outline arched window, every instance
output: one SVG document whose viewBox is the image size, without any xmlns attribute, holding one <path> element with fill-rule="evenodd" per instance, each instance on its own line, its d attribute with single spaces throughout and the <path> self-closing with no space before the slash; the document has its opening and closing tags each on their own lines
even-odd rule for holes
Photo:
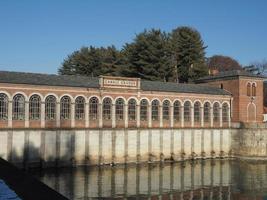
<svg viewBox="0 0 267 200">
<path fill-rule="evenodd" d="M 147 112 L 148 108 L 148 101 L 146 99 L 142 99 L 144 100 L 141 100 L 140 105 L 140 120 L 143 121 L 147 121 L 148 111 Z"/>
<path fill-rule="evenodd" d="M 97 120 L 98 118 L 98 106 L 99 102 L 97 97 L 92 97 L 91 99 L 90 97 L 89 104 L 89 116 L 90 120 Z"/>
<path fill-rule="evenodd" d="M 229 114 L 229 108 L 227 103 L 224 103 L 222 107 L 222 118 L 223 122 L 228 122 L 229 121 L 229 117 L 228 112 Z"/>
<path fill-rule="evenodd" d="M 247 86 L 247 96 L 251 96 L 251 83 L 248 83 Z"/>
<path fill-rule="evenodd" d="M 19 94 L 18 94 L 14 96 L 13 101 L 13 120 L 24 120 L 25 118 L 25 99 L 23 95 Z"/>
<path fill-rule="evenodd" d="M 70 119 L 70 112 L 71 102 L 70 97 L 66 96 L 63 96 L 60 101 L 60 115 L 61 119 L 65 120 Z"/>
<path fill-rule="evenodd" d="M 194 121 L 196 122 L 200 122 L 200 102 L 195 102 L 194 107 Z"/>
<path fill-rule="evenodd" d="M 252 96 L 255 97 L 256 95 L 256 84 L 254 82 L 252 85 Z"/>
<path fill-rule="evenodd" d="M 135 121 L 136 119 L 136 101 L 134 99 L 130 99 L 128 102 L 128 119 L 131 121 Z"/>
<path fill-rule="evenodd" d="M 29 104 L 29 114 L 30 120 L 39 120 L 40 118 L 41 103 L 41 99 L 39 95 L 34 95 L 30 97 Z"/>
<path fill-rule="evenodd" d="M 1 93 L 0 96 L 0 120 L 7 120 L 8 118 L 8 96 L 5 94 Z"/>
<path fill-rule="evenodd" d="M 166 99 L 163 103 L 163 108 L 162 106 L 163 111 L 162 109 L 163 113 L 163 120 L 169 120 L 170 108 L 170 102 L 167 100 Z"/>
<path fill-rule="evenodd" d="M 111 114 L 112 104 L 112 100 L 110 98 L 106 97 L 103 101 L 103 112 L 102 110 L 103 114 L 103 119 L 106 120 L 111 120 Z"/>
<path fill-rule="evenodd" d="M 124 118 L 124 100 L 122 98 L 118 98 L 120 99 L 117 99 L 115 104 L 116 114 L 116 120 L 123 120 Z"/>
<path fill-rule="evenodd" d="M 79 120 L 83 120 L 85 115 L 85 101 L 84 97 L 80 96 L 76 98 L 75 103 L 75 119 Z"/>
<path fill-rule="evenodd" d="M 178 100 L 174 102 L 173 107 L 173 113 L 174 121 L 179 122 L 180 120 L 180 109 L 181 105 L 179 101 Z"/>
<path fill-rule="evenodd" d="M 219 122 L 220 117 L 219 114 L 220 116 L 219 108 L 220 110 L 219 105 L 219 103 L 217 102 L 215 102 L 213 106 L 213 121 L 215 122 Z"/>
<path fill-rule="evenodd" d="M 55 97 L 51 95 L 50 94 L 47 98 L 46 96 L 45 103 L 45 119 L 48 120 L 55 120 L 56 116 L 56 97 Z"/>
<path fill-rule="evenodd" d="M 184 121 L 186 122 L 190 122 L 191 118 L 191 103 L 188 101 L 187 100 L 184 104 Z"/>
<path fill-rule="evenodd" d="M 207 101 L 204 105 L 204 122 L 210 122 L 210 103 L 208 102 Z"/>
<path fill-rule="evenodd" d="M 152 103 L 152 120 L 155 121 L 159 120 L 159 101 L 157 100 L 153 100 Z"/>
</svg>

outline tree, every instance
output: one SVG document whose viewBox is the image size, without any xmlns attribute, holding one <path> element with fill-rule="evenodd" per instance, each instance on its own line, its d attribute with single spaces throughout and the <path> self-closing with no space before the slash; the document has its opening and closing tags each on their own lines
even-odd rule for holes
<svg viewBox="0 0 267 200">
<path fill-rule="evenodd" d="M 81 75 L 91 76 L 93 77 L 101 75 L 119 75 L 121 70 L 122 64 L 121 66 L 122 60 L 121 53 L 113 46 L 105 48 L 98 48 L 90 46 L 89 48 L 83 47 L 78 51 L 74 52 L 65 59 L 58 71 L 59 74 L 72 75 L 76 74 Z"/>
<path fill-rule="evenodd" d="M 208 69 L 205 62 L 205 49 L 204 42 L 202 41 L 200 33 L 196 30 L 192 28 L 188 27 L 178 27 L 172 31 L 171 36 L 171 42 L 175 63 L 175 68 L 176 74 L 174 74 L 176 79 L 180 82 L 186 82 L 197 79 L 208 74 Z"/>
<path fill-rule="evenodd" d="M 267 75 L 267 60 L 261 60 L 263 61 L 258 61 L 251 63 L 251 65 L 243 67 L 245 68 L 243 69 L 251 73 L 259 75 Z"/>
<path fill-rule="evenodd" d="M 123 73 L 129 76 L 137 77 L 148 80 L 153 80 L 170 81 L 171 76 L 172 78 L 173 69 L 170 64 L 171 53 L 171 49 L 169 45 L 169 41 L 168 36 L 166 33 L 159 30 L 151 29 L 153 30 L 147 31 L 147 30 L 137 35 L 133 42 L 124 46 L 123 50 L 123 54 L 125 57 L 126 67 Z"/>
<path fill-rule="evenodd" d="M 240 64 L 235 59 L 228 56 L 219 55 L 215 55 L 207 59 L 207 63 L 209 70 L 218 70 L 218 72 L 228 71 L 233 70 L 242 70 L 242 68 Z"/>
</svg>

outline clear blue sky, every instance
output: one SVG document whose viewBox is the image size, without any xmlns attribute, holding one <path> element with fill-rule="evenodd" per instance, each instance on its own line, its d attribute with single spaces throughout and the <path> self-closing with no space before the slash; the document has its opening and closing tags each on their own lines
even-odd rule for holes
<svg viewBox="0 0 267 200">
<path fill-rule="evenodd" d="M 147 28 L 159 28 L 166 31 L 170 31 L 178 26 L 185 25 L 191 26 L 199 30 L 207 47 L 207 56 L 219 54 L 231 56 L 237 59 L 241 64 L 246 65 L 252 62 L 267 59 L 267 0 L 189 0 L 185 1 L 159 0 L 65 0 L 15 0 L 1 0 L 0 5 L 0 70 L 5 70 L 34 72 L 55 73 L 65 57 L 82 46 L 105 46 L 113 44 L 120 49 L 125 42 L 131 42 L 135 35 Z"/>
</svg>

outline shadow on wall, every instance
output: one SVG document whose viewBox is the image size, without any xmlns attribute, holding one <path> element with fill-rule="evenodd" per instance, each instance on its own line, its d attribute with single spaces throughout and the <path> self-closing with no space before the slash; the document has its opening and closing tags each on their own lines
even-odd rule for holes
<svg viewBox="0 0 267 200">
<path fill-rule="evenodd" d="M 70 133 L 69 135 L 61 138 L 57 136 L 58 137 L 52 138 L 45 138 L 43 142 L 42 139 L 40 145 L 37 145 L 30 141 L 26 141 L 22 148 L 15 147 L 12 143 L 12 148 L 8 155 L 7 160 L 17 166 L 17 167 L 26 169 L 30 167 L 36 167 L 41 168 L 52 167 L 71 166 L 75 166 L 75 135 Z M 47 145 L 44 144 L 47 143 Z"/>
</svg>

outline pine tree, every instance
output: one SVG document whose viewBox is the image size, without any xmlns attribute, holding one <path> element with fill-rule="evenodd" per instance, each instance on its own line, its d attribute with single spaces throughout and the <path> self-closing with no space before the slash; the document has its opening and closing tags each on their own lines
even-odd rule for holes
<svg viewBox="0 0 267 200">
<path fill-rule="evenodd" d="M 176 63 L 176 68 L 177 74 L 175 74 L 176 78 L 181 82 L 186 82 L 198 79 L 198 78 L 208 74 L 208 69 L 205 63 L 205 49 L 204 42 L 202 41 L 200 33 L 196 30 L 192 28 L 188 27 L 179 27 L 172 31 L 171 38 L 171 43 L 174 55 L 174 59 Z"/>
<path fill-rule="evenodd" d="M 139 77 L 143 79 L 150 80 L 155 80 L 168 81 L 172 75 L 172 71 L 173 69 L 170 65 L 171 50 L 168 46 L 168 35 L 165 33 L 159 30 L 151 29 L 153 30 L 143 32 L 137 35 L 133 43 L 124 45 L 123 54 L 125 57 L 126 67 L 123 73 L 128 76 Z"/>
</svg>

